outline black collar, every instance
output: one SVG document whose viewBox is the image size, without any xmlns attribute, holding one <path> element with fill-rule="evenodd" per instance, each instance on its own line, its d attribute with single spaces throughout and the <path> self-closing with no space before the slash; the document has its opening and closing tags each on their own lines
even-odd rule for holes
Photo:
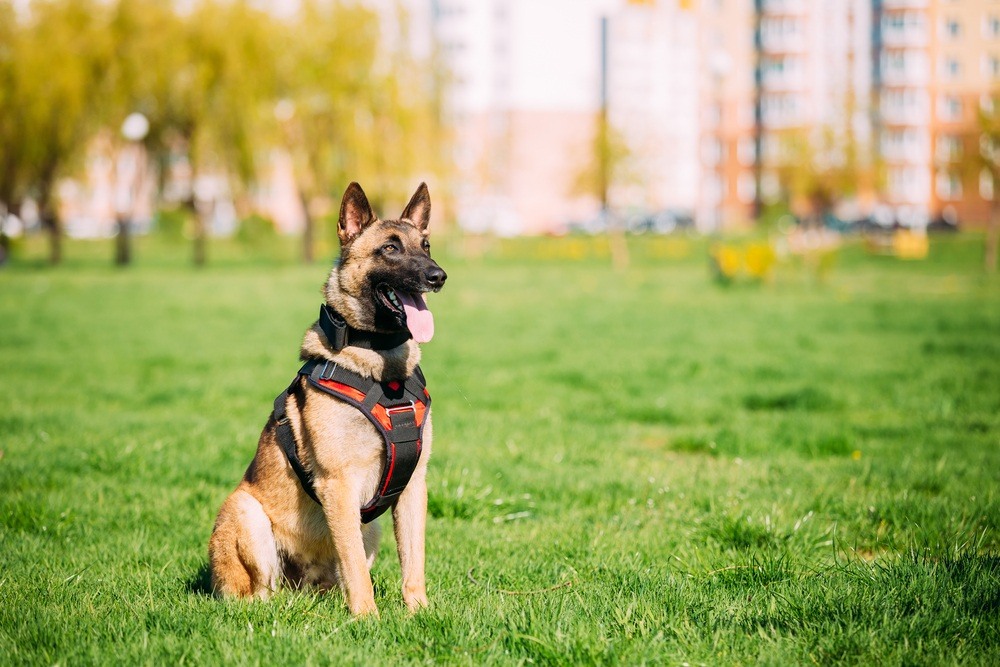
<svg viewBox="0 0 1000 667">
<path fill-rule="evenodd" d="M 319 323 L 321 328 L 334 351 L 339 351 L 348 346 L 359 347 L 379 351 L 392 349 L 401 345 L 412 337 L 408 330 L 392 333 L 383 333 L 361 330 L 351 327 L 341 315 L 327 304 L 323 304 L 320 310 Z"/>
</svg>

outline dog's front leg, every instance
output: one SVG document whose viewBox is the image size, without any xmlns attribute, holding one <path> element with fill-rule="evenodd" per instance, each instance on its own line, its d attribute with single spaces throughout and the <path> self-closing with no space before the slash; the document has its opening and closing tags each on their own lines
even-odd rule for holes
<svg viewBox="0 0 1000 667">
<path fill-rule="evenodd" d="M 425 578 L 425 533 L 427 502 L 427 492 L 425 470 L 420 470 L 410 480 L 393 510 L 394 529 L 402 574 L 402 591 L 404 602 L 411 611 L 428 606 Z"/>
<path fill-rule="evenodd" d="M 334 479 L 325 484 L 321 492 L 326 521 L 329 527 L 335 550 L 340 585 L 347 599 L 349 610 L 356 616 L 377 613 L 370 574 L 368 569 L 358 510 L 358 493 L 352 488 L 346 479 Z"/>
</svg>

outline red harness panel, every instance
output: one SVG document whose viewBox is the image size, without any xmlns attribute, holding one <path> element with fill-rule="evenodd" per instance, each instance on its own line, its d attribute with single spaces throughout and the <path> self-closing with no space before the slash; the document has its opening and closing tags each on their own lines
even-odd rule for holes
<svg viewBox="0 0 1000 667">
<path fill-rule="evenodd" d="M 299 374 L 287 390 L 275 400 L 274 418 L 276 422 L 278 440 L 305 491 L 312 499 L 321 504 L 315 492 L 311 473 L 305 470 L 298 458 L 297 447 L 292 430 L 285 414 L 285 403 L 289 394 L 303 390 L 300 376 L 306 376 L 308 384 L 353 406 L 365 415 L 381 434 L 385 444 L 385 464 L 375 497 L 360 509 L 362 523 L 370 522 L 392 507 L 406 486 L 419 461 L 422 449 L 422 432 L 431 401 L 422 373 L 418 366 L 413 374 L 404 381 L 376 382 L 326 361 L 310 360 L 300 369 Z"/>
</svg>

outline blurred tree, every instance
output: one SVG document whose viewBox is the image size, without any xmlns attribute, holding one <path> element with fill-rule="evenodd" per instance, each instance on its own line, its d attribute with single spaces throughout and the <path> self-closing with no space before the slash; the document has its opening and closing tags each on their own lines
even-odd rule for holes
<svg viewBox="0 0 1000 667">
<path fill-rule="evenodd" d="M 274 108 L 281 142 L 292 158 L 304 215 L 303 258 L 307 263 L 315 259 L 316 211 L 338 199 L 342 188 L 350 181 L 362 182 L 376 211 L 385 212 L 386 203 L 405 203 L 415 186 L 415 174 L 441 173 L 447 151 L 443 149 L 447 141 L 437 109 L 437 78 L 432 64 L 414 60 L 401 45 L 393 50 L 380 47 L 380 18 L 368 8 L 355 4 L 305 1 L 278 49 L 278 101 Z M 398 16 L 396 26 L 405 30 L 406 16 Z M 405 32 L 398 41 L 405 43 Z"/>
<path fill-rule="evenodd" d="M 102 147 L 111 161 L 122 152 L 121 122 L 132 112 L 141 112 L 150 123 L 142 142 L 157 167 L 160 197 L 168 196 L 188 211 L 193 225 L 195 264 L 204 264 L 212 205 L 217 196 L 233 197 L 239 218 L 252 213 L 252 189 L 262 164 L 270 164 L 272 148 L 282 145 L 293 158 L 295 176 L 307 216 L 304 255 L 310 261 L 314 254 L 313 204 L 333 199 L 350 179 L 366 182 L 379 208 L 387 201 L 404 203 L 418 179 L 436 171 L 448 160 L 440 114 L 436 70 L 414 59 L 404 46 L 384 46 L 406 43 L 405 16 L 397 16 L 398 39 L 386 39 L 379 16 L 360 4 L 305 0 L 295 17 L 282 21 L 245 1 L 198 0 L 180 12 L 174 3 L 157 0 L 35 0 L 19 15 L 10 0 L 0 0 L 0 202 L 14 210 L 28 194 L 37 198 L 53 242 L 52 260 L 60 258 L 60 232 L 53 194 L 55 182 L 84 151 Z M 212 185 L 228 192 L 206 192 L 204 176 L 211 176 Z"/>
<path fill-rule="evenodd" d="M 852 106 L 848 105 L 839 123 L 812 130 L 791 130 L 779 136 L 780 156 L 775 164 L 768 165 L 777 175 L 782 195 L 796 214 L 821 224 L 827 215 L 831 214 L 839 202 L 847 198 L 874 194 L 878 185 L 880 164 L 873 148 L 858 137 L 852 125 Z"/>
<path fill-rule="evenodd" d="M 315 202 L 321 198 L 339 194 L 338 190 L 351 180 L 366 181 L 357 163 L 362 156 L 370 155 L 373 149 L 362 142 L 359 127 L 372 122 L 374 83 L 371 74 L 376 58 L 379 25 L 374 13 L 358 5 L 347 6 L 309 1 L 304 3 L 292 29 L 287 32 L 279 61 L 281 101 L 274 109 L 281 124 L 284 146 L 291 156 L 304 217 L 303 258 L 308 263 L 314 261 L 316 230 Z M 378 191 L 366 185 L 374 195 Z"/>
<path fill-rule="evenodd" d="M 247 188 L 256 175 L 256 149 L 263 109 L 273 94 L 271 17 L 245 3 L 200 2 L 185 16 L 178 15 L 171 5 L 154 0 L 119 0 L 112 25 L 116 48 L 113 76 L 109 77 L 107 120 L 112 124 L 132 111 L 140 111 L 150 119 L 150 131 L 145 142 L 159 166 L 161 192 L 176 160 L 186 162 L 190 187 L 181 201 L 193 220 L 194 264 L 203 265 L 207 260 L 209 202 L 198 200 L 199 176 L 209 172 L 229 175 L 231 193 L 237 202 L 245 203 Z M 239 213 L 250 214 L 249 206 L 243 205 Z"/>
<path fill-rule="evenodd" d="M 624 221 L 614 214 L 610 193 L 614 188 L 630 184 L 637 180 L 636 175 L 630 170 L 631 152 L 623 135 L 608 121 L 606 111 L 602 110 L 597 119 L 589 157 L 575 177 L 571 190 L 572 194 L 591 195 L 600 201 L 601 211 L 609 237 L 613 263 L 617 269 L 627 268 L 629 261 L 627 245 L 624 236 Z"/>
<path fill-rule="evenodd" d="M 575 177 L 571 190 L 572 194 L 589 195 L 598 199 L 605 210 L 611 208 L 610 191 L 616 186 L 630 183 L 636 179 L 629 169 L 631 153 L 623 136 L 602 114 L 596 122 L 595 129 L 589 152 L 589 157 Z"/>
<path fill-rule="evenodd" d="M 12 10 L 10 2 L 4 2 L 0 13 L 0 74 L 4 84 L 0 93 L 0 140 L 4 153 L 0 170 L 0 201 L 16 211 L 26 196 L 36 199 L 42 226 L 50 236 L 50 262 L 57 265 L 62 259 L 62 225 L 58 214 L 55 190 L 57 180 L 86 149 L 85 140 L 93 130 L 94 96 L 110 57 L 110 43 L 107 37 L 104 5 L 96 0 L 52 0 L 48 2 L 33 2 L 22 19 Z"/>
<path fill-rule="evenodd" d="M 995 273 L 997 269 L 998 251 L 1000 244 L 1000 99 L 1000 95 L 994 95 L 993 101 L 988 110 L 980 107 L 979 116 L 980 145 L 979 158 L 979 165 L 986 173 L 992 185 L 992 198 L 984 252 L 984 267 L 987 273 Z"/>
<path fill-rule="evenodd" d="M 19 207 L 25 185 L 23 169 L 25 142 L 17 139 L 23 125 L 18 104 L 18 92 L 16 88 L 18 77 L 16 56 L 20 45 L 18 41 L 19 35 L 13 3 L 8 0 L 1 0 L 0 5 L 0 150 L 0 204 L 5 210 L 0 213 L 19 213 Z"/>
</svg>

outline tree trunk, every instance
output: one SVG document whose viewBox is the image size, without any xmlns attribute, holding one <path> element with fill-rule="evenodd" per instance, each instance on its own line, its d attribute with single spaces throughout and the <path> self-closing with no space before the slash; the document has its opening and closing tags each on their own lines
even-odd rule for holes
<svg viewBox="0 0 1000 667">
<path fill-rule="evenodd" d="M 207 261 L 207 232 L 204 218 L 197 209 L 194 213 L 193 263 L 197 267 L 202 267 L 206 265 Z"/>
<path fill-rule="evenodd" d="M 58 218 L 50 212 L 42 212 L 41 217 L 42 226 L 48 234 L 49 238 L 49 263 L 54 266 L 59 265 L 63 260 L 62 230 Z"/>
<path fill-rule="evenodd" d="M 130 264 L 132 256 L 131 249 L 131 233 L 130 235 L 131 222 L 126 216 L 120 216 L 117 220 L 117 231 L 115 245 L 115 264 L 118 266 L 126 266 Z"/>
<path fill-rule="evenodd" d="M 304 215 L 303 242 L 303 259 L 306 264 L 312 264 L 315 259 L 315 223 L 309 209 L 309 203 L 305 193 L 300 190 L 299 195 Z"/>
<path fill-rule="evenodd" d="M 197 267 L 204 267 L 207 261 L 207 231 L 203 211 L 201 211 L 192 192 L 191 198 L 186 201 L 185 205 L 193 219 L 193 264 Z"/>
<path fill-rule="evenodd" d="M 991 207 L 989 223 L 985 242 L 984 263 L 984 267 L 987 274 L 993 274 L 997 271 L 998 248 L 1000 245 L 1000 198 L 995 196 L 994 201 Z"/>
<path fill-rule="evenodd" d="M 0 268 L 9 261 L 12 243 L 6 231 L 5 226 L 9 215 L 16 215 L 20 218 L 20 208 L 13 205 L 9 208 L 1 203 L 5 200 L 0 199 Z"/>
<path fill-rule="evenodd" d="M 38 201 L 39 211 L 42 227 L 48 232 L 50 245 L 49 263 L 54 266 L 60 264 L 63 258 L 62 227 L 57 213 L 54 209 L 53 192 L 54 177 L 56 170 L 55 162 L 50 162 L 41 171 L 41 175 L 39 179 L 39 197 Z"/>
</svg>

